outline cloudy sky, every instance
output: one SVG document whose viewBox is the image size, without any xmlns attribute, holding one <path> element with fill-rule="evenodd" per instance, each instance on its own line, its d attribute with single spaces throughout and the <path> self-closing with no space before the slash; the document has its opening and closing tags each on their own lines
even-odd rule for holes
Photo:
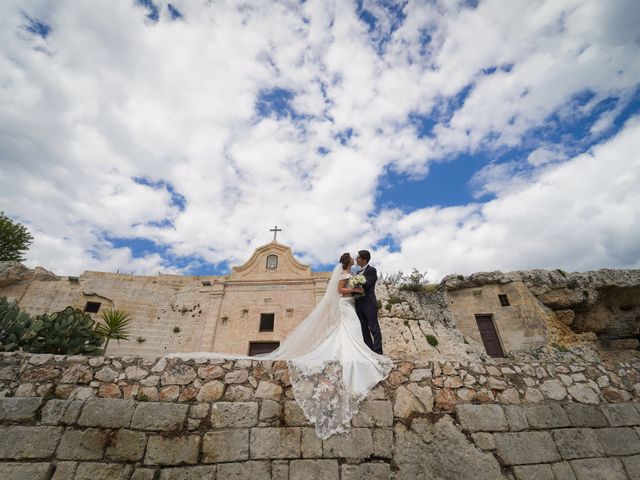
<svg viewBox="0 0 640 480">
<path fill-rule="evenodd" d="M 100 0 L 84 1 L 6 0 L 0 22 L 0 209 L 32 230 L 35 239 L 26 264 L 41 265 L 62 275 L 94 270 L 140 273 L 222 274 L 248 258 L 254 248 L 270 241 L 274 224 L 283 229 L 278 238 L 315 269 L 328 269 L 342 252 L 368 248 L 382 271 L 421 269 L 434 281 L 449 273 L 540 268 L 575 270 L 640 267 L 640 4 L 636 0 L 336 1 Z"/>
</svg>

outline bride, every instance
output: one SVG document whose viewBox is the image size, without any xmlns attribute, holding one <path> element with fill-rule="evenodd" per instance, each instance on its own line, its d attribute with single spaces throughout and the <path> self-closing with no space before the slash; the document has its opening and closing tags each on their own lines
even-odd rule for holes
<svg viewBox="0 0 640 480">
<path fill-rule="evenodd" d="M 171 354 L 166 357 L 209 357 L 231 359 L 272 360 L 284 360 L 288 364 L 294 398 L 299 404 L 307 419 L 314 424 L 317 435 L 323 439 L 349 430 L 351 418 L 358 412 L 359 405 L 373 387 L 388 376 L 394 366 L 391 360 L 370 350 L 364 341 L 360 324 L 355 309 L 354 293 L 362 293 L 362 288 L 349 288 L 347 284 L 354 261 L 349 253 L 344 253 L 333 271 L 324 296 L 315 308 L 273 352 L 249 357 L 221 353 L 181 354 Z"/>
</svg>

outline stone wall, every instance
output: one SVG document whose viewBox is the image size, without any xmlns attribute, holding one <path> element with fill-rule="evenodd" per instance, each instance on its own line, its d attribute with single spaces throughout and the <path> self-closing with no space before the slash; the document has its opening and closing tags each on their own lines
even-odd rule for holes
<svg viewBox="0 0 640 480">
<path fill-rule="evenodd" d="M 601 363 L 577 359 L 549 362 L 398 362 L 390 377 L 375 388 L 352 421 L 352 432 L 320 441 L 292 397 L 286 365 L 282 362 L 54 356 L 11 353 L 0 356 L 0 478 L 67 479 L 184 479 L 188 478 L 299 479 L 417 478 L 530 479 L 640 478 L 640 360 Z"/>
</svg>

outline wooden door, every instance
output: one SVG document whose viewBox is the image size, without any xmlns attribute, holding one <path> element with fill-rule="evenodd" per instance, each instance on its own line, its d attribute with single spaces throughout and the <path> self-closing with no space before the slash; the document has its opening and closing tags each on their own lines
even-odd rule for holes
<svg viewBox="0 0 640 480">
<path fill-rule="evenodd" d="M 476 315 L 475 317 L 482 340 L 487 354 L 493 357 L 504 357 L 504 353 L 500 344 L 500 342 L 493 320 L 492 315 Z"/>
</svg>

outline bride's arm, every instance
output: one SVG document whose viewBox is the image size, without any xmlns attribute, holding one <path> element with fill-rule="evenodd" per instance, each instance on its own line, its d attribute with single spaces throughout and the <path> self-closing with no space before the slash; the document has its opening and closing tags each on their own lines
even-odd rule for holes
<svg viewBox="0 0 640 480">
<path fill-rule="evenodd" d="M 346 285 L 347 281 L 345 278 L 344 280 L 340 280 L 338 284 L 338 292 L 342 295 L 348 295 L 352 293 L 362 293 L 364 289 L 360 288 L 347 288 Z"/>
</svg>

